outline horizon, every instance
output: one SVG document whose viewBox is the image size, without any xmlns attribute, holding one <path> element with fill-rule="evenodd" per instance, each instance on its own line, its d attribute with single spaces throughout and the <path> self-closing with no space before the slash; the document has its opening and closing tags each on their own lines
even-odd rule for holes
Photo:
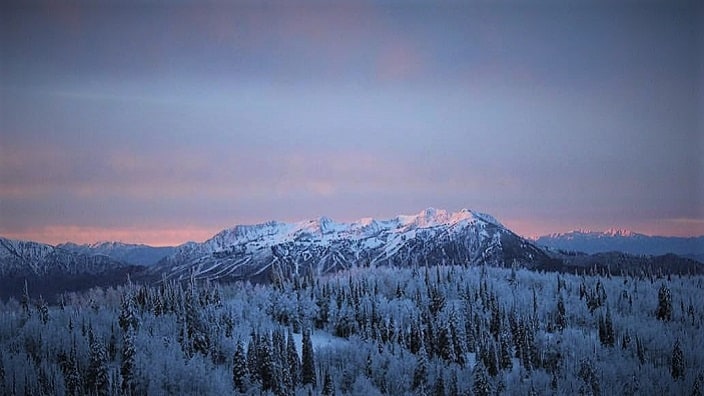
<svg viewBox="0 0 704 396">
<path fill-rule="evenodd" d="M 285 221 L 278 219 L 271 219 L 260 221 L 234 224 L 215 230 L 203 230 L 199 238 L 183 240 L 171 240 L 171 242 L 150 242 L 149 240 L 127 239 L 121 239 L 129 236 L 131 232 L 134 236 L 141 233 L 128 231 L 124 233 L 119 232 L 111 235 L 117 235 L 119 239 L 90 239 L 68 240 L 59 239 L 51 240 L 40 240 L 4 234 L 0 235 L 2 237 L 10 239 L 37 242 L 55 246 L 67 243 L 74 243 L 80 245 L 97 245 L 105 243 L 118 243 L 149 246 L 154 247 L 176 247 L 190 242 L 201 243 L 210 239 L 221 231 L 239 226 L 248 226 L 264 224 L 272 221 L 289 224 L 324 218 L 329 216 L 322 215 L 315 217 Z M 572 233 L 587 233 L 591 232 L 602 233 L 608 233 L 616 231 L 623 231 L 653 237 L 676 238 L 697 238 L 704 237 L 704 234 L 696 235 L 669 235 L 651 234 L 627 228 L 613 227 L 601 229 L 575 228 L 567 230 L 527 235 L 518 231 L 510 225 L 504 222 L 499 218 L 495 218 L 504 226 L 518 235 L 529 240 L 535 240 L 541 237 Z M 389 220 L 399 216 L 412 216 L 417 215 L 428 209 L 435 209 L 452 214 L 464 209 L 479 213 L 492 214 L 468 208 L 462 208 L 455 210 L 448 210 L 441 208 L 429 207 L 413 213 L 400 213 L 393 216 L 371 217 L 367 216 L 358 218 L 341 220 L 330 218 L 336 224 L 349 224 L 359 220 L 370 218 L 377 220 Z"/>
<path fill-rule="evenodd" d="M 0 15 L 0 235 L 25 240 L 86 243 L 103 240 L 166 246 L 207 239 L 224 228 L 273 220 L 292 222 L 326 215 L 345 222 L 364 217 L 387 218 L 433 206 L 456 210 L 467 207 L 491 214 L 518 235 L 537 236 L 577 229 L 625 228 L 649 235 L 704 236 L 704 3 L 686 0 L 637 2 L 435 3 L 427 0 L 406 4 L 377 0 L 323 4 L 311 1 L 260 4 L 247 1 L 229 3 L 81 1 L 65 4 L 40 0 L 33 2 L 2 2 Z"/>
</svg>

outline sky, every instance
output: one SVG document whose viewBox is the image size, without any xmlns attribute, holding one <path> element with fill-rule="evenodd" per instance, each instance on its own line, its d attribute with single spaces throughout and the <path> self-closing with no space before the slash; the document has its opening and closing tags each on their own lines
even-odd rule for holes
<svg viewBox="0 0 704 396">
<path fill-rule="evenodd" d="M 340 1 L 333 2 L 103 1 L 1 3 L 0 8 L 0 236 L 54 243 L 114 240 L 162 245 L 204 240 L 224 228 L 273 220 L 296 221 L 325 215 L 342 222 L 364 217 L 389 218 L 433 207 L 454 211 L 464 208 L 490 213 L 518 234 L 529 236 L 580 229 L 625 228 L 652 235 L 704 235 L 704 8 L 700 2 L 668 1 Z"/>
</svg>

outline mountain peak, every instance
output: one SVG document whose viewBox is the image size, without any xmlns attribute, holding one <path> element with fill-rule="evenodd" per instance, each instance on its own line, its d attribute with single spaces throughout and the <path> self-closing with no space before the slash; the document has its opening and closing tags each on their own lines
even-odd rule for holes
<svg viewBox="0 0 704 396">
<path fill-rule="evenodd" d="M 617 237 L 632 237 L 637 235 L 639 235 L 634 232 L 630 230 L 624 229 L 615 228 L 611 228 L 602 233 L 606 236 Z"/>
</svg>

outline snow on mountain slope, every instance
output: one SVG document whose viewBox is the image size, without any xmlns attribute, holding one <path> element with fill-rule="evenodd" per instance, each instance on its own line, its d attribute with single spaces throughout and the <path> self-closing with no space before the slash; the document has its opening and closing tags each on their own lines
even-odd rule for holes
<svg viewBox="0 0 704 396">
<path fill-rule="evenodd" d="M 255 225 L 240 225 L 222 231 L 202 244 L 192 243 L 180 246 L 177 251 L 157 264 L 153 271 L 169 278 L 182 279 L 191 276 L 209 279 L 267 279 L 271 277 L 286 277 L 296 274 L 300 275 L 308 273 L 321 274 L 347 268 L 390 265 L 461 264 L 483 264 L 502 265 L 517 260 L 528 266 L 549 259 L 545 253 L 504 227 L 492 216 L 464 209 L 453 213 L 438 209 L 430 208 L 414 215 L 401 215 L 388 220 L 362 219 L 348 223 L 339 223 L 325 217 L 292 223 L 271 222 Z"/>
<path fill-rule="evenodd" d="M 0 276 L 45 276 L 59 273 L 63 275 L 84 273 L 85 274 L 94 274 L 126 266 L 127 264 L 103 255 L 91 255 L 83 254 L 45 244 L 34 242 L 13 240 L 0 237 Z"/>
<path fill-rule="evenodd" d="M 534 241 L 539 245 L 551 248 L 589 253 L 597 253 L 615 251 L 643 255 L 662 255 L 670 253 L 688 256 L 704 255 L 704 236 L 684 238 L 677 237 L 650 236 L 626 230 L 611 229 L 604 232 L 578 230 L 561 234 L 552 234 L 539 237 Z"/>
</svg>

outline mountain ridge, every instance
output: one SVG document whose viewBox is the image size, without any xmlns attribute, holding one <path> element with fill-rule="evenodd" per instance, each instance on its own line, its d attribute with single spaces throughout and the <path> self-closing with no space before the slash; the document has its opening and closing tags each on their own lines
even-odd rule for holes
<svg viewBox="0 0 704 396">
<path fill-rule="evenodd" d="M 460 264 L 464 263 L 502 265 L 507 261 L 519 260 L 529 267 L 537 261 L 551 261 L 547 254 L 505 227 L 491 215 L 466 209 L 450 212 L 440 209 L 428 208 L 414 215 L 401 215 L 388 219 L 364 218 L 350 222 L 338 223 L 326 217 L 290 223 L 272 221 L 254 225 L 241 225 L 223 230 L 205 242 L 181 245 L 175 254 L 164 259 L 155 266 L 155 272 L 174 278 L 181 279 L 192 276 L 209 279 L 243 279 L 266 275 L 283 276 L 300 275 L 308 270 L 318 274 L 360 266 L 405 265 L 432 263 Z"/>
<path fill-rule="evenodd" d="M 662 255 L 670 253 L 685 256 L 704 256 L 704 236 L 681 237 L 665 236 L 652 236 L 625 230 L 590 231 L 586 230 L 575 230 L 565 233 L 557 233 L 540 236 L 532 240 L 539 245 L 550 248 L 571 251 L 578 251 L 591 254 L 618 251 L 631 254 L 650 255 Z"/>
</svg>

